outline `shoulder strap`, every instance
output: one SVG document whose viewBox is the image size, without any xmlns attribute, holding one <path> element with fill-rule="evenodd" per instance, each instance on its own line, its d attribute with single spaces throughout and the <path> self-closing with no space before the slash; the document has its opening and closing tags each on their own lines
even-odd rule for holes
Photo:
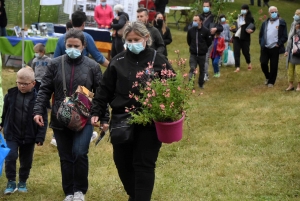
<svg viewBox="0 0 300 201">
<path fill-rule="evenodd" d="M 153 65 L 156 57 L 156 50 L 154 50 L 154 55 L 153 56 L 152 63 Z"/>
<path fill-rule="evenodd" d="M 67 93 L 66 84 L 65 72 L 64 67 L 64 56 L 62 56 L 62 71 L 63 85 L 63 90 L 65 97 L 67 97 L 66 94 Z"/>
</svg>

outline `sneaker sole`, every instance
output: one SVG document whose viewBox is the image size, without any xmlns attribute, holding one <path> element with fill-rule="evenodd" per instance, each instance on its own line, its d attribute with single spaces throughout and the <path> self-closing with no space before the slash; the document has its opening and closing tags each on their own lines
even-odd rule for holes
<svg viewBox="0 0 300 201">
<path fill-rule="evenodd" d="M 17 188 L 15 189 L 13 190 L 15 191 L 9 192 L 4 192 L 4 195 L 9 195 L 14 193 L 19 189 Z"/>
</svg>

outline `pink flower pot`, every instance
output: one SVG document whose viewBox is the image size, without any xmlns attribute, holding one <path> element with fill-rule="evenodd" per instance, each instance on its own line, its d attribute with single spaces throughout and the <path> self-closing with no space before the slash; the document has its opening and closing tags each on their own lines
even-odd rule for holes
<svg viewBox="0 0 300 201">
<path fill-rule="evenodd" d="M 174 122 L 168 123 L 170 122 L 158 122 L 154 121 L 156 128 L 158 138 L 161 142 L 166 143 L 170 143 L 179 141 L 182 139 L 183 125 L 184 116 L 179 120 Z"/>
</svg>

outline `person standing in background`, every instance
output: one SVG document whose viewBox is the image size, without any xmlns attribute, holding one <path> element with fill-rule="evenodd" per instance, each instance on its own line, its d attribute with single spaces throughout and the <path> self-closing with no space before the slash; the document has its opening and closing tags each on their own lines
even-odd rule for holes
<svg viewBox="0 0 300 201">
<path fill-rule="evenodd" d="M 127 13 L 123 12 L 124 8 L 123 5 L 119 4 L 118 4 L 114 6 L 114 12 L 116 13 L 116 17 L 114 18 L 112 22 L 111 27 L 115 30 L 113 35 L 112 36 L 112 43 L 111 58 L 112 58 L 124 50 L 124 43 L 122 39 L 122 36 L 119 36 L 117 32 L 124 27 L 127 21 L 129 21 L 129 16 Z"/>
<path fill-rule="evenodd" d="M 197 67 L 198 64 L 199 66 L 199 72 L 200 72 L 198 80 L 198 86 L 202 89 L 203 89 L 205 80 L 204 81 L 205 71 L 205 65 L 206 55 L 210 46 L 212 42 L 211 37 L 209 30 L 205 27 L 203 26 L 203 22 L 204 18 L 200 15 L 194 15 L 193 20 L 192 28 L 189 29 L 187 35 L 187 43 L 189 46 L 190 57 L 189 60 L 190 69 L 189 74 L 189 79 L 191 79 L 194 75 L 195 77 L 195 71 Z"/>
<path fill-rule="evenodd" d="M 231 38 L 230 29 L 229 25 L 226 22 L 226 16 L 223 14 L 222 13 L 219 17 L 220 21 L 220 23 L 223 27 L 223 32 L 221 32 L 220 37 L 224 38 L 225 44 L 225 50 L 228 49 L 228 43 L 229 43 Z M 222 66 L 222 55 L 219 61 L 219 66 Z"/>
<path fill-rule="evenodd" d="M 114 18 L 114 16 L 112 8 L 107 4 L 106 0 L 101 0 L 100 3 L 100 5 L 96 6 L 94 10 L 94 18 L 97 23 L 99 28 L 105 28 L 107 29 L 111 27 L 111 24 Z"/>
<path fill-rule="evenodd" d="M 261 51 L 260 58 L 262 72 L 264 73 L 266 79 L 265 83 L 269 88 L 273 87 L 276 81 L 278 69 L 279 54 L 285 53 L 284 43 L 288 40 L 287 30 L 286 23 L 282 18 L 279 18 L 278 13 L 277 7 L 273 6 L 269 7 L 269 12 L 270 18 L 263 22 L 260 30 L 259 37 L 259 43 L 261 47 Z M 270 60 L 270 68 L 268 64 Z"/>
<path fill-rule="evenodd" d="M 238 18 L 237 21 L 237 27 L 238 28 L 230 30 L 234 33 L 233 40 L 234 54 L 235 64 L 236 70 L 233 72 L 239 72 L 240 70 L 240 52 L 242 49 L 242 52 L 248 65 L 248 70 L 252 70 L 251 59 L 250 54 L 251 34 L 255 31 L 254 20 L 248 5 L 245 4 L 241 6 L 241 13 Z M 250 27 L 249 26 L 250 24 L 254 26 Z"/>
<path fill-rule="evenodd" d="M 203 13 L 200 15 L 203 19 L 203 26 L 209 30 L 211 34 L 211 39 L 213 42 L 215 33 L 217 32 L 221 33 L 223 30 L 223 29 L 222 25 L 213 22 L 219 21 L 217 19 L 216 21 L 217 16 L 213 15 L 212 12 L 212 2 L 208 0 L 204 0 L 203 3 Z M 205 73 L 204 81 L 208 81 L 209 80 L 208 69 L 209 67 L 210 53 L 212 49 L 212 44 L 211 47 L 210 45 L 206 54 L 205 67 L 204 71 Z"/>
<path fill-rule="evenodd" d="M 165 13 L 165 8 L 168 3 L 169 0 L 155 0 L 156 11 L 162 14 L 163 16 Z"/>
<path fill-rule="evenodd" d="M 157 29 L 153 25 L 148 22 L 149 16 L 148 9 L 144 8 L 139 8 L 137 11 L 137 21 L 143 22 L 146 27 L 150 33 L 150 35 L 152 39 L 152 43 L 151 48 L 155 49 L 158 52 L 163 54 L 165 50 L 165 45 L 161 35 Z"/>
<path fill-rule="evenodd" d="M 5 8 L 4 0 L 0 0 L 0 36 L 7 36 L 6 28 L 7 24 L 7 17 L 6 13 Z"/>
<path fill-rule="evenodd" d="M 270 7 L 268 3 L 269 3 L 269 0 L 264 0 L 263 3 L 264 1 L 263 6 L 267 6 L 269 8 Z"/>
<path fill-rule="evenodd" d="M 155 20 L 153 22 L 154 27 L 157 28 L 161 35 L 163 39 L 165 45 L 165 49 L 164 54 L 166 56 L 168 55 L 167 51 L 167 47 L 166 46 L 170 44 L 172 41 L 172 36 L 170 30 L 166 25 L 165 21 L 164 20 L 163 14 L 159 12 L 157 12 L 155 16 Z"/>
</svg>

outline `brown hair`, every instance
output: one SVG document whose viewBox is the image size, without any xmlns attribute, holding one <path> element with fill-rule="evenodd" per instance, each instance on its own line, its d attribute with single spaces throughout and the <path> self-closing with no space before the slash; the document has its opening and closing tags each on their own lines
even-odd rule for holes
<svg viewBox="0 0 300 201">
<path fill-rule="evenodd" d="M 44 45 L 41 43 L 37 43 L 34 47 L 34 51 L 39 52 L 45 53 L 46 50 Z"/>
</svg>

